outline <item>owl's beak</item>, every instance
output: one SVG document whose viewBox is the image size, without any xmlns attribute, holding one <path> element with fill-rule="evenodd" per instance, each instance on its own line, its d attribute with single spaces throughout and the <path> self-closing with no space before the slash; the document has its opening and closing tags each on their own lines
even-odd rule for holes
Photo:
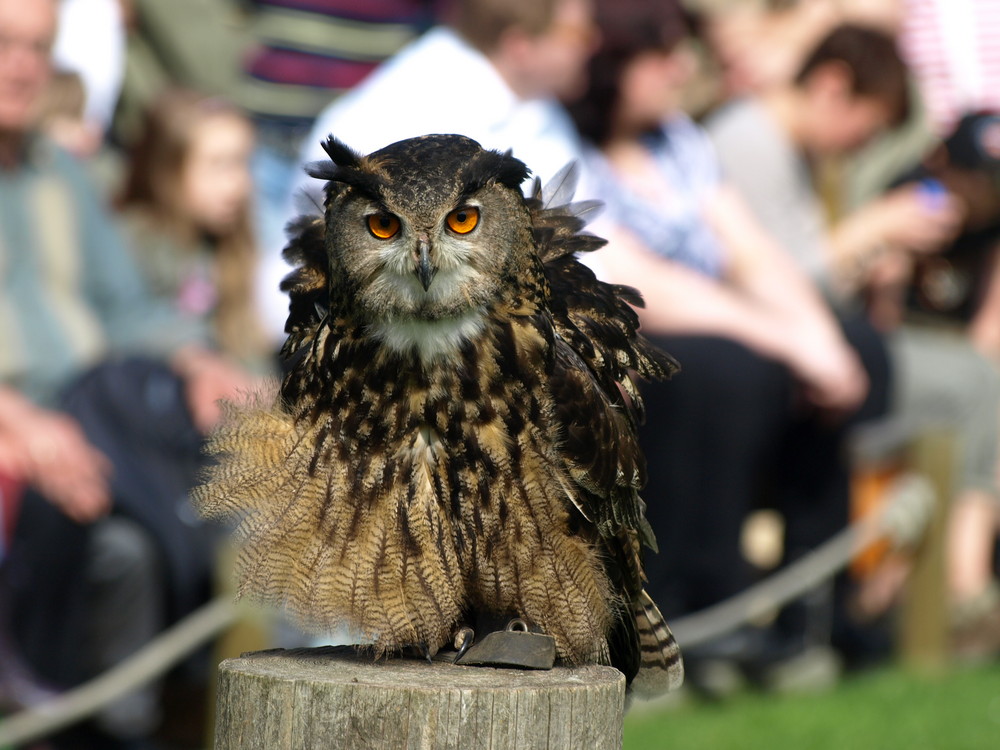
<svg viewBox="0 0 1000 750">
<path fill-rule="evenodd" d="M 430 245 L 428 241 L 424 240 L 420 240 L 418 245 L 419 255 L 417 262 L 416 273 L 424 290 L 427 291 L 437 271 L 437 269 L 431 264 L 430 255 Z"/>
</svg>

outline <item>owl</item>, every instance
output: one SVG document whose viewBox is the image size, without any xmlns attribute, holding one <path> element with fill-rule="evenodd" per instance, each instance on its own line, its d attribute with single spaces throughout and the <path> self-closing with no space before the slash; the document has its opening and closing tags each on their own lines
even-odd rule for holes
<svg viewBox="0 0 1000 750">
<path fill-rule="evenodd" d="M 639 494 L 645 468 L 635 432 L 643 408 L 635 377 L 664 378 L 675 368 L 672 360 L 637 334 L 639 293 L 602 282 L 574 256 L 599 248 L 605 241 L 581 231 L 594 203 L 558 205 L 572 192 L 572 169 L 562 175 L 563 186 L 546 201 L 537 182 L 529 199 L 519 190 L 529 171 L 520 160 L 457 135 L 431 135 L 402 141 L 362 157 L 331 136 L 324 145 L 331 160 L 310 165 L 311 175 L 326 180 L 325 215 L 294 221 L 285 257 L 296 269 L 281 283 L 290 300 L 283 354 L 287 374 L 274 401 L 234 410 L 209 444 L 216 461 L 195 499 L 205 516 L 235 519 L 240 550 L 236 567 L 240 593 L 286 608 L 304 627 L 321 631 L 345 625 L 380 656 L 416 645 L 431 655 L 452 642 L 456 631 L 481 621 L 515 618 L 554 638 L 556 655 L 565 664 L 602 663 L 617 666 L 638 692 L 659 692 L 681 682 L 680 651 L 660 614 L 643 589 L 642 547 L 655 545 Z"/>
</svg>

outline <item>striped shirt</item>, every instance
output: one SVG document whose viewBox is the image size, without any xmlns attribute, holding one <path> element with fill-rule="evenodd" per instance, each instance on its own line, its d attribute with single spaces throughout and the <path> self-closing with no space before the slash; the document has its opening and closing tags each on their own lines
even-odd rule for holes
<svg viewBox="0 0 1000 750">
<path fill-rule="evenodd" d="M 427 22 L 426 0 L 258 0 L 254 29 L 258 46 L 247 65 L 248 80 L 245 85 L 242 99 L 252 112 L 266 116 L 296 120 L 311 120 L 338 94 L 354 87 L 380 63 L 412 40 Z"/>
</svg>

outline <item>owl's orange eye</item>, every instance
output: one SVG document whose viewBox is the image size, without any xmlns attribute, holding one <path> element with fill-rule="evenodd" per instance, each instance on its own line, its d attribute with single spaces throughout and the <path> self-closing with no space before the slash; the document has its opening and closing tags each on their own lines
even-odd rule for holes
<svg viewBox="0 0 1000 750">
<path fill-rule="evenodd" d="M 479 209 L 472 206 L 467 206 L 455 210 L 448 214 L 446 221 L 448 227 L 453 231 L 459 234 L 466 234 L 470 232 L 477 226 L 479 219 Z"/>
<path fill-rule="evenodd" d="M 400 228 L 400 223 L 399 219 L 392 215 L 387 213 L 379 213 L 368 216 L 367 221 L 370 232 L 376 237 L 380 239 L 388 239 L 397 234 Z"/>
</svg>

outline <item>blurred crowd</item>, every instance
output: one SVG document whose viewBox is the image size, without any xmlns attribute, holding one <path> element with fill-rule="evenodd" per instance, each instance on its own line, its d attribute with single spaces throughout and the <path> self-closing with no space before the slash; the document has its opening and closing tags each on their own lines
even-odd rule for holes
<svg viewBox="0 0 1000 750">
<path fill-rule="evenodd" d="M 324 156 L 319 144 L 330 132 L 361 153 L 425 132 L 459 132 L 520 157 L 544 183 L 571 160 L 581 164 L 580 198 L 600 198 L 606 209 L 592 228 L 610 244 L 587 261 L 601 277 L 643 292 L 642 330 L 682 363 L 672 382 L 647 385 L 643 444 L 649 465 L 645 500 L 661 551 L 647 556 L 648 590 L 669 621 L 742 592 L 768 572 L 744 547 L 748 521 L 763 507 L 780 513 L 771 565 L 799 560 L 848 524 L 865 480 L 883 476 L 882 496 L 913 471 L 907 450 L 925 434 L 947 433 L 953 479 L 947 509 L 945 568 L 949 646 L 956 660 L 994 659 L 1000 651 L 1000 590 L 997 585 L 1000 368 L 1000 4 L 981 0 L 175 0 L 0 0 L 0 713 L 39 704 L 113 666 L 211 597 L 223 532 L 197 519 L 186 500 L 202 465 L 201 442 L 221 417 L 220 401 L 251 398 L 276 374 L 287 302 L 279 292 L 284 225 L 300 211 L 320 211 L 322 187 L 301 166 Z M 913 561 L 906 553 L 883 556 L 788 604 L 767 623 L 755 622 L 685 652 L 690 685 L 716 696 L 735 680 L 772 690 L 796 682 L 797 669 L 830 684 L 844 668 L 879 662 L 893 653 L 891 620 Z M 164 705 L 159 681 L 108 706 L 96 718 L 52 740 L 50 747 L 155 748 Z M 204 657 L 181 674 L 191 684 L 208 679 Z"/>
</svg>

